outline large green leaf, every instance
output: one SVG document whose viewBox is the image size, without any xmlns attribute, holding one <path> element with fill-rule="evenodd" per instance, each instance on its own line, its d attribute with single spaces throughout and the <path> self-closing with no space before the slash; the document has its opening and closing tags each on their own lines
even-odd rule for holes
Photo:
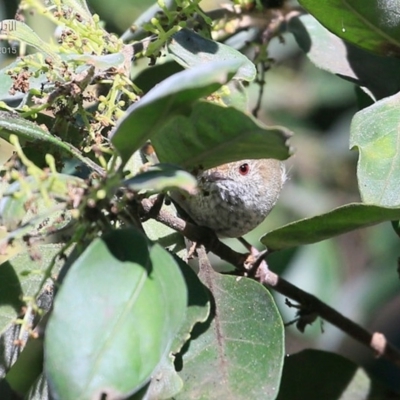
<svg viewBox="0 0 400 400">
<path fill-rule="evenodd" d="M 305 8 L 326 27 L 335 34 L 345 40 L 372 52 L 385 56 L 400 55 L 400 3 L 387 0 L 369 0 L 367 7 L 365 0 L 299 0 L 299 3 Z"/>
<path fill-rule="evenodd" d="M 124 117 L 120 119 L 112 136 L 111 141 L 119 152 L 124 163 L 128 161 L 132 154 L 173 116 L 188 113 L 193 102 L 204 96 L 210 95 L 231 79 L 236 72 L 240 65 L 236 60 L 221 62 L 212 62 L 206 65 L 200 65 L 173 75 L 166 79 L 149 92 L 139 101 L 128 108 Z"/>
<path fill-rule="evenodd" d="M 400 118 L 399 112 L 400 100 L 400 94 L 397 95 L 381 100 L 358 112 L 353 119 L 351 127 L 350 147 L 358 147 L 359 155 L 357 173 L 359 189 L 364 202 L 390 207 L 400 207 L 400 193 L 399 189 L 400 183 L 400 138 L 399 134 Z"/>
<path fill-rule="evenodd" d="M 296 246 L 315 243 L 354 230 L 378 224 L 382 222 L 400 219 L 400 209 L 379 207 L 377 206 L 358 203 L 353 203 L 335 209 L 325 214 L 293 222 L 275 230 L 269 232 L 261 238 L 261 242 L 271 250 L 279 250 Z"/>
<path fill-rule="evenodd" d="M 186 287 L 179 268 L 171 256 L 157 244 L 152 245 L 137 230 L 128 229 L 111 232 L 102 239 L 96 239 L 77 260 L 68 272 L 55 299 L 54 310 L 49 320 L 45 338 L 45 371 L 54 395 L 66 399 L 92 399 L 104 394 L 121 398 L 140 389 L 148 380 L 161 359 L 169 350 L 173 339 L 184 321 L 187 301 Z"/>
<path fill-rule="evenodd" d="M 238 51 L 229 46 L 207 39 L 188 29 L 182 29 L 173 36 L 168 48 L 169 52 L 177 62 L 186 68 L 191 68 L 200 65 L 204 65 L 210 62 L 216 62 L 237 60 L 241 65 L 233 78 L 249 81 L 253 81 L 256 76 L 256 70 L 255 66 L 248 58 Z"/>
<path fill-rule="evenodd" d="M 180 400 L 186 400 L 202 398 L 210 400 L 218 399 L 274 399 L 277 395 L 283 363 L 284 349 L 283 337 L 284 333 L 282 322 L 272 297 L 266 289 L 256 282 L 245 278 L 239 280 L 232 276 L 222 275 L 213 271 L 202 272 L 200 277 L 212 293 L 215 301 L 211 319 L 204 324 L 197 325 L 194 330 L 188 347 L 183 354 L 181 371 L 179 373 L 185 384 L 181 392 L 173 398 Z"/>
<path fill-rule="evenodd" d="M 400 90 L 400 75 L 398 72 L 400 68 L 400 60 L 396 58 L 385 57 L 377 55 L 362 49 L 343 40 L 330 32 L 314 18 L 310 15 L 305 14 L 297 17 L 291 18 L 288 24 L 288 28 L 294 35 L 301 49 L 306 53 L 310 60 L 320 68 L 359 85 L 376 99 L 378 99 L 392 95 L 396 93 Z"/>
<path fill-rule="evenodd" d="M 224 163 L 248 158 L 252 159 L 267 158 L 285 159 L 289 157 L 290 151 L 287 140 L 291 133 L 282 127 L 270 127 L 264 126 L 252 117 L 232 107 L 224 107 L 211 103 L 201 101 L 195 104 L 189 116 L 178 116 L 170 120 L 153 136 L 152 141 L 160 161 L 173 163 L 186 168 L 196 168 L 201 167 L 207 169 Z"/>
</svg>

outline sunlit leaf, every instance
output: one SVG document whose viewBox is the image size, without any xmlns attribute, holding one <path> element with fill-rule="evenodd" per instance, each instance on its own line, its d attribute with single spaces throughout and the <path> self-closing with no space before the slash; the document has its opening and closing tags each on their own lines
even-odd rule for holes
<svg viewBox="0 0 400 400">
<path fill-rule="evenodd" d="M 327 28 L 335 34 L 345 40 L 372 52 L 386 56 L 400 55 L 400 4 L 396 2 L 390 1 L 370 0 L 367 8 L 364 0 L 299 0 L 300 4 L 323 24 Z"/>
<path fill-rule="evenodd" d="M 359 188 L 363 202 L 389 207 L 400 207 L 400 193 L 399 189 L 400 183 L 400 136 L 399 132 L 400 118 L 398 111 L 400 103 L 400 94 L 378 101 L 371 106 L 358 112 L 353 119 L 351 127 L 350 146 L 358 149 L 359 155 L 357 174 Z"/>
<path fill-rule="evenodd" d="M 212 271 L 207 272 L 202 271 L 201 278 L 214 296 L 215 308 L 210 319 L 205 323 L 196 326 L 189 345 L 182 355 L 182 368 L 179 374 L 185 383 L 182 391 L 175 396 L 176 400 L 198 398 L 198 394 L 210 400 L 227 398 L 234 399 L 275 399 L 278 389 L 284 356 L 283 341 L 284 332 L 281 318 L 269 292 L 256 282 L 244 278 L 239 280 L 232 276 L 221 275 Z"/>
<path fill-rule="evenodd" d="M 180 72 L 169 77 L 150 91 L 139 101 L 130 106 L 122 119 L 120 119 L 112 136 L 111 140 L 125 163 L 138 148 L 159 129 L 167 123 L 168 119 L 175 115 L 184 115 L 190 112 L 191 104 L 197 100 L 214 92 L 231 79 L 240 65 L 234 61 L 211 63 Z"/>
<path fill-rule="evenodd" d="M 293 33 L 298 43 L 301 48 L 315 65 L 329 72 L 359 85 L 365 89 L 373 98 L 378 99 L 392 95 L 396 93 L 400 90 L 400 76 L 398 72 L 400 68 L 400 59 L 394 58 L 379 56 L 345 41 L 330 32 L 314 18 L 307 14 L 296 17 L 290 19 L 288 26 L 289 31 Z"/>
<path fill-rule="evenodd" d="M 400 219 L 400 209 L 379 207 L 377 206 L 358 203 L 353 203 L 335 209 L 325 214 L 293 222 L 275 230 L 269 232 L 261 238 L 261 242 L 271 250 L 279 250 L 296 246 L 315 243 L 350 231 L 378 224 L 382 222 L 396 220 Z"/>
<path fill-rule="evenodd" d="M 205 38 L 188 29 L 183 29 L 174 35 L 168 46 L 169 52 L 177 62 L 186 68 L 191 68 L 200 65 L 204 65 L 210 62 L 220 62 L 233 60 L 239 62 L 241 65 L 234 77 L 236 79 L 240 79 L 248 81 L 253 81 L 256 76 L 256 70 L 255 66 L 248 58 L 238 51 L 231 47 Z"/>
<path fill-rule="evenodd" d="M 172 341 L 184 320 L 187 302 L 186 286 L 179 269 L 172 257 L 157 244 L 152 245 L 136 230 L 128 229 L 111 232 L 103 238 L 94 240 L 68 271 L 55 300 L 53 312 L 48 324 L 45 339 L 45 369 L 53 394 L 64 399 L 93 399 L 102 393 L 121 398 L 136 391 L 146 383 L 163 356 L 170 348 Z"/>
<path fill-rule="evenodd" d="M 168 122 L 153 136 L 152 141 L 160 161 L 173 163 L 189 169 L 201 166 L 205 169 L 228 162 L 249 158 L 251 159 L 266 158 L 287 159 L 290 154 L 290 147 L 286 144 L 291 132 L 282 127 L 265 126 L 250 116 L 232 107 L 227 108 L 206 102 L 199 102 L 194 105 L 190 116 L 177 116 Z"/>
</svg>

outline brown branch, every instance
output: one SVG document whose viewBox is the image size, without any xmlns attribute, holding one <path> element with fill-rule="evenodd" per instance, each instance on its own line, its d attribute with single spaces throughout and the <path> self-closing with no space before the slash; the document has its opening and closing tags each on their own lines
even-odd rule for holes
<svg viewBox="0 0 400 400">
<path fill-rule="evenodd" d="M 305 318 L 316 315 L 329 322 L 362 344 L 373 350 L 376 356 L 386 358 L 400 368 L 400 351 L 388 342 L 383 334 L 377 332 L 371 333 L 320 300 L 313 295 L 293 285 L 268 269 L 266 262 L 260 262 L 260 258 L 236 252 L 220 241 L 212 230 L 206 228 L 198 227 L 162 209 L 154 218 L 161 223 L 179 232 L 190 240 L 203 244 L 205 248 L 231 264 L 244 274 L 248 275 L 249 271 L 253 271 L 252 277 L 265 286 L 272 289 L 293 300 L 299 304 L 299 316 Z M 141 204 L 143 215 L 149 214 L 153 206 L 153 201 L 149 199 L 143 199 Z M 260 264 L 254 272 L 253 268 L 255 263 Z M 300 328 L 305 325 L 310 322 L 305 322 Z M 312 317 L 311 322 L 316 319 Z"/>
</svg>

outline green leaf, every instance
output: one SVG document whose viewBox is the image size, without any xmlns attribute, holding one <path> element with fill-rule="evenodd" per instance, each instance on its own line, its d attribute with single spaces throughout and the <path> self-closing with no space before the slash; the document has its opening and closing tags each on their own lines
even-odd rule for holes
<svg viewBox="0 0 400 400">
<path fill-rule="evenodd" d="M 398 72 L 400 68 L 400 60 L 397 58 L 391 58 L 376 55 L 344 41 L 337 36 L 331 33 L 314 18 L 310 15 L 302 15 L 290 19 L 288 26 L 289 31 L 293 33 L 300 47 L 307 55 L 312 62 L 320 68 L 347 80 L 356 83 L 362 87 L 376 99 L 383 98 L 394 94 L 400 91 L 400 76 Z"/>
<path fill-rule="evenodd" d="M 215 301 L 212 316 L 206 323 L 196 325 L 189 346 L 183 354 L 180 375 L 185 384 L 181 392 L 174 398 L 178 400 L 199 398 L 199 392 L 202 398 L 210 400 L 217 399 L 274 399 L 277 394 L 283 364 L 284 350 L 283 336 L 284 332 L 281 318 L 270 293 L 261 285 L 247 278 L 237 279 L 233 276 L 221 275 L 213 271 L 202 272 L 200 277 L 212 293 Z"/>
<path fill-rule="evenodd" d="M 180 392 L 184 384 L 182 380 L 179 376 L 175 369 L 174 362 L 174 358 L 170 355 L 165 355 L 161 362 L 153 374 L 153 377 L 147 391 L 147 396 L 144 398 L 147 400 L 165 400 L 173 398 L 176 394 Z"/>
<path fill-rule="evenodd" d="M 54 146 L 81 161 L 90 168 L 102 174 L 104 173 L 99 166 L 87 157 L 83 156 L 81 152 L 69 143 L 64 141 L 57 137 L 52 135 L 46 130 L 35 123 L 25 119 L 15 113 L 0 111 L 0 137 L 10 141 L 10 134 L 15 134 L 20 139 L 36 143 L 47 143 Z"/>
<path fill-rule="evenodd" d="M 205 38 L 188 29 L 183 29 L 173 35 L 171 42 L 168 44 L 168 51 L 177 62 L 186 68 L 191 68 L 200 65 L 205 65 L 210 62 L 235 61 L 242 64 L 233 78 L 249 81 L 253 81 L 256 76 L 256 69 L 254 64 L 244 55 L 231 47 Z"/>
<path fill-rule="evenodd" d="M 335 209 L 325 214 L 293 222 L 275 230 L 269 232 L 261 238 L 261 242 L 271 251 L 294 247 L 302 245 L 315 243 L 350 231 L 378 224 L 382 222 L 400 219 L 400 209 L 387 208 L 357 203 L 352 203 Z"/>
<path fill-rule="evenodd" d="M 171 348 L 171 352 L 174 356 L 169 355 L 164 357 L 162 363 L 158 366 L 157 370 L 154 374 L 148 392 L 149 400 L 169 399 L 174 396 L 182 389 L 183 383 L 175 369 L 174 362 L 175 356 L 190 337 L 192 330 L 196 323 L 202 323 L 206 321 L 210 311 L 210 301 L 205 287 L 191 268 L 178 257 L 174 257 L 180 268 L 185 280 L 188 290 L 188 308 L 185 321 L 175 338 Z"/>
<path fill-rule="evenodd" d="M 237 80 L 232 80 L 225 85 L 217 92 L 217 96 L 221 96 L 221 99 L 225 105 L 229 107 L 233 107 L 244 112 L 248 112 L 248 93 L 242 82 Z"/>
<path fill-rule="evenodd" d="M 189 173 L 171 164 L 158 164 L 153 166 L 149 167 L 147 171 L 140 173 L 133 177 L 123 182 L 124 185 L 135 191 L 140 191 L 142 190 L 158 192 L 166 191 L 171 189 L 178 188 L 190 193 L 194 191 L 197 186 L 197 182 L 195 177 Z"/>
<path fill-rule="evenodd" d="M 158 243 L 165 248 L 183 258 L 186 253 L 186 247 L 184 241 L 183 236 L 171 228 L 159 222 L 152 218 L 150 218 L 142 223 L 144 229 L 147 237 L 154 242 Z M 139 151 L 136 151 L 126 164 L 124 169 L 131 174 L 139 173 L 144 164 Z M 178 212 L 172 202 L 167 206 L 164 201 L 162 210 L 176 216 Z"/>
<path fill-rule="evenodd" d="M 165 79 L 166 79 L 172 75 L 183 71 L 183 68 L 179 64 L 174 61 L 168 61 L 162 64 L 157 64 L 148 68 L 144 69 L 137 74 L 133 79 L 136 85 L 145 93 L 146 93 Z"/>
<path fill-rule="evenodd" d="M 188 290 L 188 306 L 186 318 L 177 335 L 175 336 L 174 341 L 171 347 L 171 352 L 175 354 L 178 353 L 189 338 L 193 328 L 198 323 L 202 323 L 206 321 L 210 313 L 210 301 L 208 292 L 206 287 L 199 278 L 197 274 L 193 271 L 191 267 L 178 257 L 174 256 L 175 260 L 179 266 L 186 283 Z"/>
<path fill-rule="evenodd" d="M 143 223 L 143 227 L 149 239 L 158 243 L 163 247 L 167 249 L 182 258 L 186 255 L 186 248 L 183 236 L 171 228 L 159 222 L 154 219 L 149 219 Z M 170 213 L 175 216 L 177 215 L 177 211 L 173 203 L 167 205 L 163 204 L 162 210 Z"/>
<path fill-rule="evenodd" d="M 65 399 L 92 399 L 104 395 L 122 398 L 140 389 L 148 380 L 163 356 L 169 351 L 171 344 L 185 317 L 187 298 L 186 287 L 180 271 L 171 256 L 157 244 L 152 245 L 135 229 L 112 231 L 103 238 L 94 240 L 68 271 L 55 300 L 54 310 L 49 320 L 45 338 L 45 370 L 53 395 Z"/>
<path fill-rule="evenodd" d="M 290 149 L 286 143 L 290 135 L 289 131 L 281 127 L 266 127 L 252 117 L 232 107 L 226 108 L 207 102 L 197 102 L 193 107 L 190 116 L 177 116 L 165 124 L 151 139 L 160 161 L 173 163 L 188 169 L 201 167 L 207 169 L 227 162 L 245 159 L 269 158 L 284 159 L 288 158 L 290 154 Z"/>
<path fill-rule="evenodd" d="M 45 42 L 27 25 L 23 22 L 15 20 L 9 19 L 0 22 L 0 34 L 8 40 L 15 40 L 23 42 L 30 46 L 34 47 L 40 52 L 53 59 L 59 60 L 59 55 L 54 51 L 50 45 Z"/>
<path fill-rule="evenodd" d="M 318 350 L 304 350 L 299 353 L 286 357 L 283 371 L 282 380 L 279 393 L 277 400 L 291 400 L 306 399 L 310 400 L 331 399 L 357 399 L 361 400 L 374 399 L 385 399 L 387 390 L 379 383 L 371 379 L 364 370 L 351 361 L 337 354 L 327 352 Z"/>
<path fill-rule="evenodd" d="M 169 77 L 147 93 L 141 100 L 129 107 L 124 116 L 118 123 L 111 139 L 113 144 L 119 152 L 124 163 L 128 161 L 131 156 L 136 150 L 174 115 L 187 114 L 190 110 L 191 104 L 198 99 L 214 92 L 231 79 L 239 67 L 238 63 L 234 61 L 211 63 L 180 72 Z"/>
<path fill-rule="evenodd" d="M 365 203 L 370 203 L 388 207 L 396 207 L 400 206 L 400 193 L 398 189 L 400 182 L 400 171 L 398 167 L 400 164 L 400 154 L 399 150 L 400 142 L 399 130 L 400 120 L 400 116 L 398 110 L 400 103 L 400 94 L 381 100 L 370 106 L 358 112 L 353 119 L 351 127 L 350 148 L 358 147 L 359 157 L 357 169 L 358 184 L 362 199 Z"/>
<path fill-rule="evenodd" d="M 22 334 L 22 336 L 26 336 L 27 341 L 23 351 L 19 354 L 20 351 L 13 341 L 13 350 L 14 354 L 18 354 L 18 357 L 10 370 L 6 375 L 6 379 L 12 388 L 14 392 L 19 393 L 24 395 L 28 393 L 30 388 L 34 385 L 42 373 L 43 367 L 43 342 L 42 338 L 36 338 L 28 337 L 28 333 L 26 332 Z M 18 341 L 18 337 L 14 339 Z M 21 330 L 19 333 L 21 335 Z"/>
<path fill-rule="evenodd" d="M 328 29 L 341 38 L 347 41 L 365 49 L 384 56 L 400 56 L 400 4 L 396 2 L 376 0 L 369 0 L 367 8 L 364 0 L 327 0 L 322 2 L 319 0 L 299 0 L 299 3 Z"/>
<path fill-rule="evenodd" d="M 38 141 L 47 142 L 58 146 L 63 148 L 68 149 L 61 140 L 55 137 L 43 128 L 39 126 L 35 123 L 25 119 L 21 117 L 16 113 L 6 112 L 0 111 L 0 136 L 5 139 L 9 139 L 9 135 L 12 133 L 16 134 L 19 138 L 24 139 L 30 141 Z"/>
</svg>

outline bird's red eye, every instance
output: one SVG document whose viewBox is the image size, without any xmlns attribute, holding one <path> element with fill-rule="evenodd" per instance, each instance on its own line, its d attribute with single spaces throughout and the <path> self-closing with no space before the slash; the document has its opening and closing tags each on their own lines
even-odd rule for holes
<svg viewBox="0 0 400 400">
<path fill-rule="evenodd" d="M 239 173 L 242 175 L 247 175 L 250 169 L 249 164 L 247 163 L 245 163 L 239 166 Z"/>
</svg>

